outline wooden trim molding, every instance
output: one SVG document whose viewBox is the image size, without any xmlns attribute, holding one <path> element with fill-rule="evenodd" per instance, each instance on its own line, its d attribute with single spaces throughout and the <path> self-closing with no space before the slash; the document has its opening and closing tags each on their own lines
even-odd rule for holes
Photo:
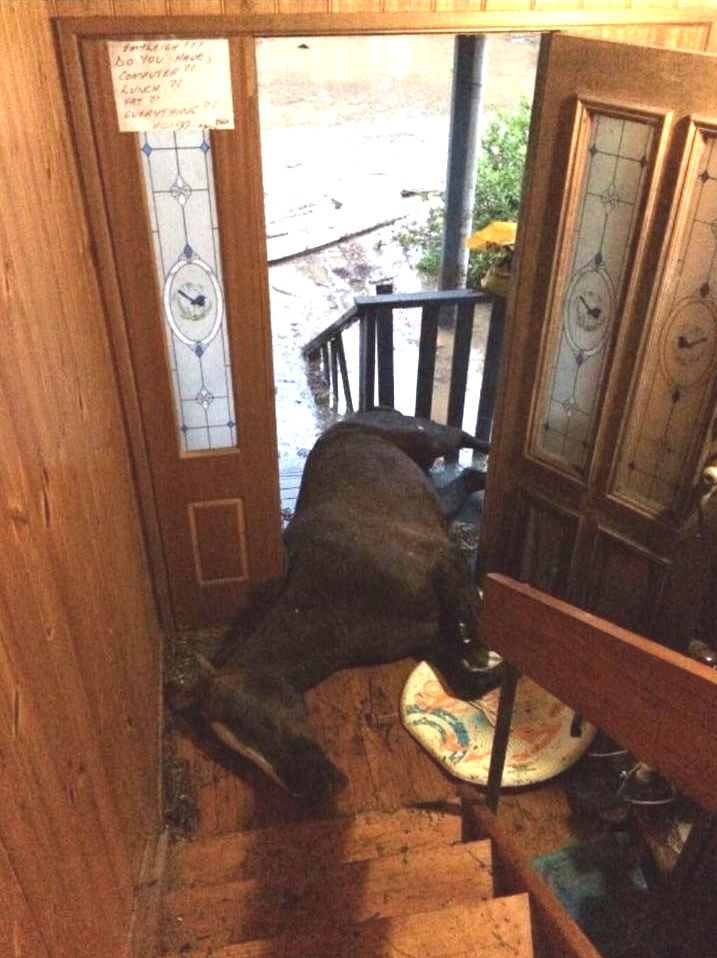
<svg viewBox="0 0 717 958">
<path fill-rule="evenodd" d="M 80 37 L 96 37 L 151 36 L 166 33 L 170 23 L 172 34 L 176 34 L 181 23 L 182 36 L 222 37 L 239 35 L 261 37 L 321 35 L 325 36 L 481 33 L 492 32 L 537 32 L 594 28 L 610 26 L 671 25 L 695 26 L 701 23 L 710 29 L 717 13 L 713 7 L 704 5 L 682 8 L 650 8 L 557 10 L 403 11 L 352 13 L 316 13 L 306 12 L 267 14 L 238 14 L 171 17 L 138 16 L 98 17 L 63 17 L 56 20 L 60 31 Z"/>
<path fill-rule="evenodd" d="M 166 884 L 169 832 L 165 830 L 148 840 L 136 889 L 134 908 L 129 935 L 128 955 L 132 958 L 146 958 L 146 956 L 158 954 L 160 949 L 160 926 L 162 899 Z"/>
<path fill-rule="evenodd" d="M 79 155 L 83 184 L 82 196 L 91 230 L 93 259 L 99 278 L 98 286 L 102 297 L 108 335 L 115 360 L 115 368 L 133 470 L 139 498 L 143 505 L 141 519 L 150 565 L 153 570 L 152 583 L 158 616 L 164 630 L 172 624 L 172 615 L 167 576 L 158 571 L 164 569 L 164 556 L 146 440 L 141 415 L 137 388 L 124 314 L 122 295 L 116 269 L 115 254 L 107 220 L 101 174 L 93 145 L 92 121 L 87 99 L 79 37 L 75 32 L 62 30 L 58 36 L 65 75 L 67 106 L 75 134 L 75 145 Z"/>
</svg>

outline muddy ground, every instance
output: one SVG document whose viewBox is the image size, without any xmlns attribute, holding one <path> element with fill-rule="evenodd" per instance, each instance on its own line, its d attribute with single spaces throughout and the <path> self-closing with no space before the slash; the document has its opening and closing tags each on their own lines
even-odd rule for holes
<svg viewBox="0 0 717 958">
<path fill-rule="evenodd" d="M 317 402 L 310 389 L 301 347 L 350 307 L 355 295 L 373 293 L 376 282 L 392 281 L 397 291 L 416 291 L 430 285 L 415 267 L 415 256 L 406 255 L 396 237 L 406 223 L 425 221 L 430 206 L 445 185 L 453 56 L 452 37 L 416 37 L 290 38 L 261 40 L 258 49 L 262 143 L 280 466 L 282 471 L 298 469 L 319 432 L 335 417 L 334 409 Z M 487 38 L 482 99 L 487 111 L 510 108 L 524 95 L 531 99 L 538 48 L 537 38 L 524 35 L 497 35 Z M 412 412 L 418 316 L 413 310 L 400 315 L 396 330 L 397 408 Z M 474 429 L 486 318 L 477 321 L 465 426 Z M 450 343 L 441 339 L 438 357 L 445 367 L 450 361 Z M 354 344 L 349 336 L 346 345 L 355 370 Z M 433 416 L 441 417 L 441 399 L 438 395 Z"/>
</svg>

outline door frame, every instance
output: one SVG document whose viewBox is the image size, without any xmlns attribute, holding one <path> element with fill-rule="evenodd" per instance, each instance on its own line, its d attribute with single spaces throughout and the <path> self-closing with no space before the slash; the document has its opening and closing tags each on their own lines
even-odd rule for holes
<svg viewBox="0 0 717 958">
<path fill-rule="evenodd" d="M 67 106 L 76 147 L 91 246 L 87 252 L 95 266 L 123 416 L 126 443 L 135 478 L 141 522 L 143 528 L 159 618 L 165 631 L 171 631 L 173 620 L 168 577 L 163 552 L 159 520 L 130 349 L 121 290 L 102 185 L 102 173 L 96 153 L 81 50 L 83 40 L 130 39 L 170 36 L 193 38 L 247 37 L 252 38 L 331 36 L 449 34 L 481 34 L 493 32 L 521 32 L 542 33 L 560 30 L 582 31 L 599 36 L 607 30 L 628 31 L 664 27 L 701 30 L 701 51 L 717 51 L 716 11 L 704 6 L 681 9 L 540 11 L 419 11 L 348 13 L 318 13 L 298 11 L 293 13 L 178 16 L 57 17 L 54 22 L 67 94 Z M 267 334 L 270 340 L 269 316 L 267 312 Z"/>
</svg>

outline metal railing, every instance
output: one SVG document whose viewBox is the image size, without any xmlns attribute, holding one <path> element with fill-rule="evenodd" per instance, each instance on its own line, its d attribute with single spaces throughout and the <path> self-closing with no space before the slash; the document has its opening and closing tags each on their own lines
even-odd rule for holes
<svg viewBox="0 0 717 958">
<path fill-rule="evenodd" d="M 491 310 L 474 436 L 489 449 L 504 321 L 505 300 L 488 292 L 463 289 L 401 294 L 392 292 L 390 285 L 378 286 L 376 296 L 359 296 L 343 315 L 303 347 L 302 353 L 309 362 L 315 364 L 335 406 L 343 396 L 347 411 L 363 411 L 378 406 L 394 407 L 394 311 L 398 309 L 421 309 L 414 411 L 415 416 L 431 418 L 433 399 L 439 324 L 448 318 L 454 334 L 446 420 L 449 425 L 463 426 L 475 307 L 480 304 L 491 303 Z M 359 323 L 359 361 L 357 406 L 352 395 L 343 336 L 355 323 Z"/>
</svg>

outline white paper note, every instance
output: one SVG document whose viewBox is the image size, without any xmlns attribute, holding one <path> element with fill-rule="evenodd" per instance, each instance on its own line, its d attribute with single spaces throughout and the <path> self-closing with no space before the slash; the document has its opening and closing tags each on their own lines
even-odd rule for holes
<svg viewBox="0 0 717 958">
<path fill-rule="evenodd" d="M 226 129 L 234 128 L 228 41 L 224 39 L 156 39 L 152 40 L 107 41 L 120 131 L 139 132 L 155 130 Z"/>
</svg>

